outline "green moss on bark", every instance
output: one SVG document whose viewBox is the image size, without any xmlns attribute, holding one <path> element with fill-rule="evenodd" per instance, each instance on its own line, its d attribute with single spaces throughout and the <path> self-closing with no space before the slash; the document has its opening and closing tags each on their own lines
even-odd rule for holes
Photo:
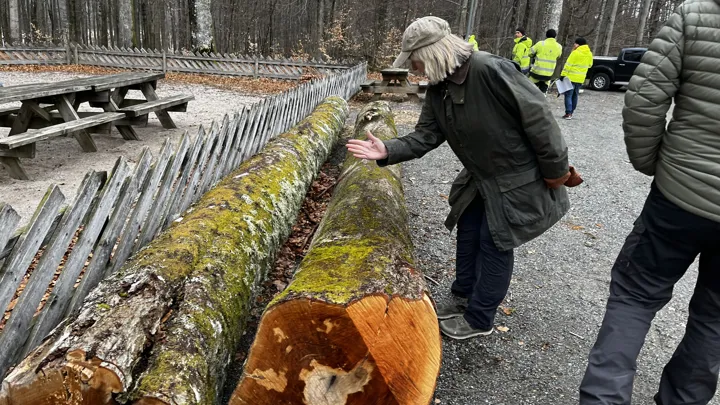
<svg viewBox="0 0 720 405">
<path fill-rule="evenodd" d="M 399 166 L 379 168 L 374 161 L 361 161 L 348 154 L 337 186 L 325 216 L 302 263 L 289 287 L 271 302 L 270 307 L 295 297 L 305 297 L 343 305 L 349 304 L 355 299 L 368 294 L 381 293 L 391 296 L 396 294 L 419 299 L 425 287 L 423 281 L 413 270 L 413 248 L 407 225 L 407 212 L 405 206 Z M 359 113 L 355 129 L 355 137 L 364 139 L 366 129 L 382 139 L 396 138 L 397 133 L 389 106 L 384 101 L 370 104 Z M 398 271 L 398 266 L 409 269 Z"/>
<path fill-rule="evenodd" d="M 249 159 L 200 200 L 179 224 L 173 226 L 134 259 L 127 271 L 131 272 L 141 268 L 151 268 L 161 277 L 178 282 L 179 308 L 165 326 L 165 339 L 154 347 L 147 367 L 130 398 L 156 397 L 172 403 L 213 404 L 217 402 L 217 389 L 224 379 L 224 368 L 231 357 L 243 332 L 250 301 L 274 261 L 275 255 L 289 234 L 307 190 L 337 140 L 347 114 L 347 103 L 340 98 L 332 97 L 319 106 L 311 116 L 289 131 L 272 140 L 261 153 Z"/>
</svg>

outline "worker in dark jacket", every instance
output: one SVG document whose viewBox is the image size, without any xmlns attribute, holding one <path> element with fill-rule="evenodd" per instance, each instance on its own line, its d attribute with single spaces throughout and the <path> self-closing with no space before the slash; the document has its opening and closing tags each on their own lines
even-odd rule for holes
<svg viewBox="0 0 720 405">
<path fill-rule="evenodd" d="M 635 169 L 655 178 L 642 211 L 618 256 L 611 274 L 610 293 L 603 322 L 596 342 L 589 356 L 589 364 L 580 388 L 580 405 L 630 405 L 637 359 L 654 316 L 672 297 L 673 287 L 699 255 L 698 278 L 690 304 L 685 335 L 662 373 L 655 401 L 659 405 L 708 404 L 715 394 L 720 366 L 720 129 L 720 96 L 718 59 L 720 52 L 720 0 L 689 0 L 680 5 L 653 41 L 629 83 L 623 114 L 623 126 L 628 155 Z M 674 99 L 675 106 L 669 125 L 665 117 Z M 656 325 L 661 334 L 665 325 Z"/>
<path fill-rule="evenodd" d="M 398 68 L 410 59 L 414 71 L 427 75 L 431 84 L 415 131 L 407 136 L 383 142 L 368 132 L 368 140 L 349 140 L 348 148 L 357 158 L 376 160 L 382 167 L 418 158 L 447 141 L 465 168 L 453 183 L 450 195 L 451 212 L 446 221 L 448 230 L 458 226 L 456 279 L 451 288 L 458 302 L 438 307 L 441 331 L 453 339 L 465 339 L 491 333 L 497 308 L 507 293 L 513 269 L 513 249 L 545 232 L 567 212 L 570 204 L 564 184 L 570 177 L 566 144 L 541 92 L 525 78 L 512 61 L 483 52 L 473 52 L 471 45 L 451 33 L 447 22 L 436 17 L 425 17 L 412 23 L 404 33 L 401 53 L 394 65 Z"/>
</svg>

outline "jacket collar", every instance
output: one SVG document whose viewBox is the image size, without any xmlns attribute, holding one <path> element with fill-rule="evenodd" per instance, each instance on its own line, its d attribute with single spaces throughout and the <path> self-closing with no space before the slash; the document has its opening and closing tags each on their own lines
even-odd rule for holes
<svg viewBox="0 0 720 405">
<path fill-rule="evenodd" d="M 448 76 L 446 80 L 456 84 L 461 85 L 465 82 L 468 74 L 472 57 L 470 57 L 465 63 L 456 69 L 452 75 Z"/>
</svg>

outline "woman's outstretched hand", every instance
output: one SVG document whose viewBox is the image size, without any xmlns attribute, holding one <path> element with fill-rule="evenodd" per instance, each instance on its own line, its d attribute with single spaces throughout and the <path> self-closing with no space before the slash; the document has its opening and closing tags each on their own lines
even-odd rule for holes
<svg viewBox="0 0 720 405">
<path fill-rule="evenodd" d="M 387 149 L 382 141 L 374 136 L 370 131 L 366 131 L 366 133 L 368 140 L 366 141 L 354 139 L 350 139 L 346 145 L 349 152 L 353 154 L 353 156 L 359 159 L 377 160 L 381 160 L 388 157 Z"/>
</svg>

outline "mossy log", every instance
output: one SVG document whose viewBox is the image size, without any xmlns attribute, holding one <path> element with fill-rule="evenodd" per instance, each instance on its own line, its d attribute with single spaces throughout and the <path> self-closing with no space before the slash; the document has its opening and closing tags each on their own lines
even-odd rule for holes
<svg viewBox="0 0 720 405">
<path fill-rule="evenodd" d="M 224 369 L 231 359 L 244 330 L 250 302 L 294 224 L 307 190 L 338 139 L 348 113 L 347 103 L 342 98 L 332 97 L 319 106 L 314 113 L 294 128 L 271 141 L 261 152 L 244 163 L 199 201 L 181 220 L 142 250 L 117 273 L 103 283 L 87 298 L 77 319 L 63 328 L 59 328 L 3 380 L 0 401 L 2 405 L 127 403 L 133 401 L 142 404 L 215 404 L 225 376 Z"/>
<path fill-rule="evenodd" d="M 348 154 L 331 202 L 307 253 L 288 288 L 271 302 L 264 313 L 244 368 L 244 373 L 230 400 L 230 405 L 264 405 L 291 404 L 324 405 L 360 404 L 389 405 L 425 405 L 432 399 L 441 360 L 441 341 L 434 307 L 429 297 L 423 275 L 415 268 L 399 167 L 379 168 L 374 161 L 358 160 Z M 354 137 L 364 139 L 366 128 L 382 140 L 398 136 L 388 103 L 376 102 L 364 108 L 357 119 Z"/>
</svg>

